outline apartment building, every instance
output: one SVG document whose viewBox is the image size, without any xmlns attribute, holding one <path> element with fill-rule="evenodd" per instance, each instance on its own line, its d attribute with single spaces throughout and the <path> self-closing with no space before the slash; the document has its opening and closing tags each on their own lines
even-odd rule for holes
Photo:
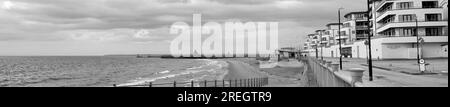
<svg viewBox="0 0 450 107">
<path fill-rule="evenodd" d="M 343 24 L 343 28 L 341 30 L 341 34 L 348 38 L 346 41 L 347 43 L 351 43 L 357 41 L 359 41 L 367 39 L 368 35 L 368 26 L 369 24 L 367 12 L 351 12 L 344 15 L 345 21 Z"/>
<path fill-rule="evenodd" d="M 345 19 L 340 32 L 342 37 L 340 39 L 337 35 L 331 33 L 336 33 L 332 27 L 338 27 L 328 24 L 323 37 L 328 37 L 328 42 L 324 49 L 315 51 L 313 54 L 322 55 L 325 57 L 336 57 L 340 56 L 340 49 L 342 49 L 342 56 L 350 58 L 367 58 L 368 54 L 367 38 L 369 29 L 366 28 L 369 27 L 373 35 L 372 40 L 372 58 L 377 59 L 415 59 L 419 57 L 422 58 L 448 58 L 448 0 L 371 0 L 370 2 L 369 15 L 367 11 L 353 12 L 344 15 Z M 339 39 L 342 40 L 341 46 L 342 48 L 339 48 Z M 366 22 L 368 17 L 371 22 Z"/>
<path fill-rule="evenodd" d="M 371 28 L 373 29 L 374 37 L 372 42 L 374 59 L 412 59 L 417 58 L 417 53 L 423 58 L 431 58 L 448 57 L 448 54 L 442 49 L 448 42 L 448 36 L 445 32 L 445 30 L 448 25 L 447 21 L 443 18 L 444 10 L 439 4 L 439 0 L 372 0 L 371 5 L 369 18 L 371 18 L 372 24 Z M 358 58 L 365 57 L 364 55 L 353 55 Z M 364 47 L 364 43 L 360 43 L 356 46 Z M 355 49 L 352 51 L 356 52 L 359 50 Z M 362 53 L 362 48 L 358 53 Z M 419 45 L 417 44 L 419 40 Z"/>
</svg>

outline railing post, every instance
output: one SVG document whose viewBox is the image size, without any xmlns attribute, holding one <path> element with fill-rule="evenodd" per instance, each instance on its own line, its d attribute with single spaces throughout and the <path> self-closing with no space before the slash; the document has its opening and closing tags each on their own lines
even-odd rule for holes
<svg viewBox="0 0 450 107">
<path fill-rule="evenodd" d="M 238 87 L 238 82 L 237 84 L 238 81 L 239 80 L 235 79 L 235 87 Z"/>
<path fill-rule="evenodd" d="M 239 83 L 240 85 L 238 86 L 242 87 L 242 79 L 239 79 L 240 82 Z"/>
<path fill-rule="evenodd" d="M 173 86 L 176 87 L 176 81 L 174 81 Z"/>
<path fill-rule="evenodd" d="M 248 87 L 253 87 L 253 78 L 250 78 L 250 86 Z"/>
<path fill-rule="evenodd" d="M 355 83 L 359 82 L 363 83 L 362 77 L 363 79 L 363 74 L 365 70 L 360 68 L 353 68 L 348 70 L 349 71 L 351 76 L 352 76 L 352 80 L 351 84 L 354 88 L 355 87 Z"/>
<path fill-rule="evenodd" d="M 257 87 L 260 87 L 260 78 L 257 78 Z"/>
<path fill-rule="evenodd" d="M 248 82 L 247 79 L 243 79 L 244 83 L 244 87 L 249 87 L 247 86 Z"/>
<path fill-rule="evenodd" d="M 253 85 L 251 86 L 256 87 L 256 83 L 255 85 L 256 81 L 255 80 L 257 79 L 253 78 L 252 79 L 252 83 Z"/>
<path fill-rule="evenodd" d="M 223 80 L 223 86 L 221 87 L 225 87 L 225 80 L 223 78 L 222 82 Z"/>
<path fill-rule="evenodd" d="M 204 83 L 205 87 L 207 87 L 207 80 L 205 80 Z"/>
<path fill-rule="evenodd" d="M 191 87 L 194 87 L 194 82 L 195 81 L 191 80 Z"/>
<path fill-rule="evenodd" d="M 217 80 L 215 80 L 215 87 L 217 87 Z"/>
<path fill-rule="evenodd" d="M 250 87 L 250 79 L 247 79 L 247 87 Z"/>
<path fill-rule="evenodd" d="M 230 78 L 229 83 L 229 87 L 232 87 L 232 80 Z"/>
</svg>

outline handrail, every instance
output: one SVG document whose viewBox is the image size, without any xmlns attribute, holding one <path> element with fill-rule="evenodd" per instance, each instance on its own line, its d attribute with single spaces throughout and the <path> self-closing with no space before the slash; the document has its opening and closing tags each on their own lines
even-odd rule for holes
<svg viewBox="0 0 450 107">
<path fill-rule="evenodd" d="M 145 84 L 131 85 L 117 86 L 119 85 L 113 84 L 113 87 L 159 87 L 157 86 L 164 87 L 182 87 L 180 86 L 187 87 L 197 87 L 193 84 L 198 84 L 198 87 L 262 87 L 268 85 L 269 83 L 268 77 L 260 77 L 256 78 L 239 79 L 219 80 L 209 80 L 199 81 L 179 82 L 176 81 L 172 82 L 167 82 L 159 83 L 149 82 Z M 186 86 L 186 85 L 190 85 L 191 86 Z"/>
</svg>

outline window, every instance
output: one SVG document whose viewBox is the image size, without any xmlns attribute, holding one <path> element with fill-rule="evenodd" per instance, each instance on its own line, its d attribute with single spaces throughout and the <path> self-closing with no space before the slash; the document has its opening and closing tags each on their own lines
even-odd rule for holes
<svg viewBox="0 0 450 107">
<path fill-rule="evenodd" d="M 402 22 L 412 22 L 416 20 L 414 19 L 416 19 L 414 14 L 411 14 L 407 15 L 400 15 L 399 17 L 399 21 Z"/>
<path fill-rule="evenodd" d="M 394 21 L 395 20 L 395 16 L 391 16 L 393 17 L 390 17 L 384 20 L 383 22 L 385 23 L 389 23 Z"/>
<path fill-rule="evenodd" d="M 343 27 L 346 28 L 346 27 L 350 27 L 350 23 L 345 23 Z"/>
<path fill-rule="evenodd" d="M 404 34 L 401 36 L 415 36 L 416 35 L 416 31 L 415 28 L 403 28 L 401 33 Z"/>
<path fill-rule="evenodd" d="M 428 21 L 438 21 L 442 20 L 441 14 L 426 14 L 425 16 L 425 20 Z"/>
<path fill-rule="evenodd" d="M 422 8 L 437 8 L 438 6 L 438 1 L 423 1 L 422 4 Z"/>
<path fill-rule="evenodd" d="M 323 34 L 328 35 L 330 35 L 330 33 L 331 32 L 327 31 Z"/>
<path fill-rule="evenodd" d="M 346 32 L 344 31 L 342 31 L 340 32 L 341 36 L 346 36 Z"/>
<path fill-rule="evenodd" d="M 390 29 L 386 31 L 385 30 L 384 35 L 385 35 L 389 37 L 393 37 L 395 34 L 395 29 Z"/>
<path fill-rule="evenodd" d="M 442 29 L 438 28 L 426 28 L 426 36 L 441 36 Z"/>
<path fill-rule="evenodd" d="M 413 2 L 401 2 L 397 4 L 397 8 L 400 9 L 408 9 L 413 8 L 414 4 L 413 6 Z"/>
</svg>

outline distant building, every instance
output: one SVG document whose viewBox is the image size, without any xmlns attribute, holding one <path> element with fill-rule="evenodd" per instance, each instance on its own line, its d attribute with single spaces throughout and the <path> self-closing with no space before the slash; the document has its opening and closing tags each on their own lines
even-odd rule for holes
<svg viewBox="0 0 450 107">
<path fill-rule="evenodd" d="M 341 29 L 343 27 L 342 25 L 344 24 L 340 23 L 330 23 L 326 25 L 326 28 L 324 33 L 324 37 L 327 37 L 329 41 L 327 45 L 326 45 L 327 47 L 337 44 L 337 42 L 339 39 L 338 37 L 339 33 L 338 29 L 340 25 Z"/>
<path fill-rule="evenodd" d="M 352 43 L 353 42 L 367 39 L 368 35 L 368 30 L 369 32 L 368 26 L 369 24 L 367 12 L 351 12 L 344 15 L 345 19 L 345 21 L 343 24 L 343 29 L 341 29 L 341 34 L 348 38 L 346 42 L 349 43 Z"/>
</svg>

